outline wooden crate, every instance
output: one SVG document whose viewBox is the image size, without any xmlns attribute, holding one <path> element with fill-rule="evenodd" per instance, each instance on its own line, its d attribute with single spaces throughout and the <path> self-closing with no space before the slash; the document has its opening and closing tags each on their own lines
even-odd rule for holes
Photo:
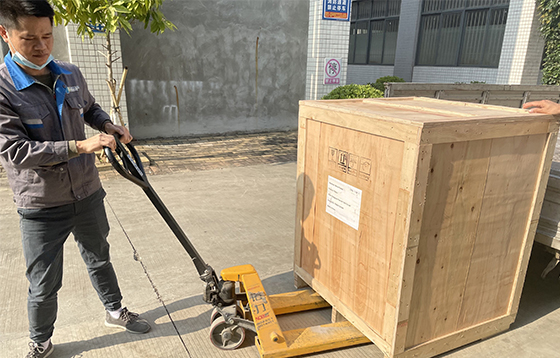
<svg viewBox="0 0 560 358">
<path fill-rule="evenodd" d="M 553 116 L 532 114 L 517 109 L 423 98 L 386 98 L 349 100 L 301 101 L 299 113 L 297 212 L 294 264 L 296 284 L 307 283 L 378 346 L 387 357 L 430 357 L 508 329 L 515 318 L 555 146 L 558 124 Z"/>
<path fill-rule="evenodd" d="M 560 251 L 560 163 L 553 162 L 545 194 L 544 200 L 536 233 L 535 240 L 540 243 L 555 250 Z"/>
</svg>

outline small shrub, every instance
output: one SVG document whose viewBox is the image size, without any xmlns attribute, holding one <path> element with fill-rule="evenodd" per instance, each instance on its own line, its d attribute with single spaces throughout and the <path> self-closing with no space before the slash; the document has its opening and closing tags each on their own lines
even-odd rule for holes
<svg viewBox="0 0 560 358">
<path fill-rule="evenodd" d="M 322 99 L 340 99 L 363 98 L 380 98 L 384 96 L 384 92 L 378 90 L 369 85 L 348 84 L 343 86 L 338 87 L 333 90 L 328 94 L 322 97 Z"/>
<path fill-rule="evenodd" d="M 405 80 L 399 77 L 395 76 L 385 76 L 377 79 L 375 83 L 369 83 L 371 86 L 383 92 L 385 91 L 384 83 L 391 82 L 405 82 Z"/>
<path fill-rule="evenodd" d="M 560 2 L 557 0 L 539 0 L 541 17 L 541 33 L 545 40 L 545 52 L 542 64 L 542 75 L 543 73 L 542 83 L 548 85 L 560 85 L 560 11 Z"/>
</svg>

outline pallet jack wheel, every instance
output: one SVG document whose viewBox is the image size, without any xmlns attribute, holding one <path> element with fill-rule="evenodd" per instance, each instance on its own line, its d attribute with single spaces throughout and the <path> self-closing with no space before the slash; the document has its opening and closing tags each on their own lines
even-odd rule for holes
<svg viewBox="0 0 560 358">
<path fill-rule="evenodd" d="M 233 350 L 241 346 L 246 338 L 245 329 L 237 325 L 229 325 L 221 315 L 215 319 L 210 328 L 210 339 L 213 345 L 220 349 L 227 350 Z"/>
<path fill-rule="evenodd" d="M 219 313 L 217 308 L 213 308 L 211 315 L 211 318 L 210 323 L 212 323 L 219 317 L 221 317 L 221 314 Z M 245 318 L 244 315 L 243 309 L 241 307 L 237 306 L 236 309 L 236 315 L 241 318 Z"/>
</svg>

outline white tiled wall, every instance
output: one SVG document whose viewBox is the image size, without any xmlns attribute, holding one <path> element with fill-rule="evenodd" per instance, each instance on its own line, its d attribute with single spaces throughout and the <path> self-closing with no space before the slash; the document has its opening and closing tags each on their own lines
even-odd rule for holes
<svg viewBox="0 0 560 358">
<path fill-rule="evenodd" d="M 537 6 L 537 0 L 510 0 L 508 15 L 498 73 L 496 83 L 501 84 L 533 84 L 537 84 L 538 72 L 533 71 L 531 80 L 527 79 L 523 81 L 523 74 L 526 66 L 534 66 L 538 69 L 542 53 L 542 47 L 544 43 L 541 39 L 539 44 L 539 35 L 535 32 L 538 28 L 534 22 L 538 22 L 538 16 L 536 16 Z"/>
<path fill-rule="evenodd" d="M 82 37 L 77 35 L 77 26 L 73 24 L 69 24 L 66 29 L 70 59 L 71 62 L 79 67 L 87 82 L 90 91 L 96 100 L 107 113 L 110 113 L 112 103 L 108 85 L 106 81 L 108 74 L 106 63 L 106 59 L 101 53 L 105 54 L 106 50 L 103 46 L 106 42 L 105 35 L 98 34 L 91 40 L 87 35 L 82 41 Z M 120 46 L 120 34 L 117 32 L 111 36 L 111 43 L 112 49 L 117 52 L 113 55 L 113 59 L 118 58 L 113 64 L 113 76 L 119 84 L 121 79 L 123 68 Z M 125 89 L 123 89 L 120 104 L 121 111 L 124 123 L 128 126 L 127 110 Z M 86 125 L 86 134 L 88 137 L 99 133 Z M 118 120 L 113 121 L 118 124 Z"/>
<path fill-rule="evenodd" d="M 363 65 L 348 65 L 347 83 L 350 84 L 352 83 L 357 84 L 365 84 L 373 82 L 381 77 L 388 76 L 392 76 L 394 71 L 394 66 L 385 66 Z"/>
<path fill-rule="evenodd" d="M 455 82 L 470 83 L 473 81 L 483 82 L 487 84 L 496 84 L 498 69 L 494 68 L 454 67 L 415 66 L 413 74 L 412 82 L 427 83 L 457 83 Z"/>
<path fill-rule="evenodd" d="M 530 30 L 530 35 L 528 42 L 523 73 L 519 84 L 526 84 L 531 85 L 538 84 L 542 84 L 542 74 L 540 69 L 540 65 L 542 60 L 542 56 L 545 44 L 545 41 L 540 32 L 540 11 L 534 11 L 532 24 Z"/>
<path fill-rule="evenodd" d="M 325 58 L 341 58 L 342 64 L 340 83 L 346 85 L 350 23 L 349 21 L 344 21 L 322 20 L 322 14 L 323 0 L 310 0 L 308 42 L 307 76 L 306 81 L 306 99 L 320 99 L 339 85 L 323 85 L 324 74 L 324 64 Z M 351 0 L 347 0 L 349 4 Z"/>
</svg>

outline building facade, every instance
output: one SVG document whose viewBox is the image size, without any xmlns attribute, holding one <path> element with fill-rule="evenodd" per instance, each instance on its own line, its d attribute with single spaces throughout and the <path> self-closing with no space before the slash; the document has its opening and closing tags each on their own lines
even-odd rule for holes
<svg viewBox="0 0 560 358">
<path fill-rule="evenodd" d="M 341 2 L 338 0 L 310 0 L 319 10 L 310 9 L 309 45 L 307 87 L 306 98 L 317 99 L 337 86 L 321 84 L 321 70 L 309 65 L 319 61 L 312 55 L 318 53 L 324 57 L 341 57 L 345 83 L 366 84 L 384 76 L 398 76 L 409 82 L 434 83 L 462 83 L 481 82 L 489 84 L 520 84 L 535 85 L 540 83 L 540 72 L 544 43 L 539 31 L 538 1 L 534 0 L 353 0 L 351 6 L 351 20 L 346 22 L 322 20 L 321 15 L 328 1 Z M 312 38 L 320 42 L 322 34 L 332 32 L 348 34 L 336 37 L 330 36 L 328 41 L 314 45 Z M 313 27 L 312 22 L 320 22 Z M 315 48 L 323 49 L 322 53 Z"/>
<path fill-rule="evenodd" d="M 114 77 L 120 80 L 124 64 L 129 70 L 120 106 L 125 121 L 136 138 L 167 137 L 236 132 L 297 129 L 298 100 L 319 99 L 340 85 L 370 83 L 383 76 L 398 76 L 409 82 L 436 83 L 538 84 L 544 44 L 539 31 L 538 0 L 259 0 L 165 1 L 162 11 L 178 28 L 156 37 L 137 23 L 130 36 L 116 33 L 112 39 L 115 54 Z M 103 46 L 104 35 L 82 39 L 76 32 L 76 25 L 55 28 L 55 58 L 78 64 L 87 80 L 92 93 L 108 113 L 111 108 Z M 328 8 L 349 11 L 349 19 L 324 19 Z M 334 71 L 336 76 L 329 78 L 329 71 Z M 89 136 L 95 132 L 87 128 Z M 7 45 L 1 51 L 7 54 Z"/>
</svg>

